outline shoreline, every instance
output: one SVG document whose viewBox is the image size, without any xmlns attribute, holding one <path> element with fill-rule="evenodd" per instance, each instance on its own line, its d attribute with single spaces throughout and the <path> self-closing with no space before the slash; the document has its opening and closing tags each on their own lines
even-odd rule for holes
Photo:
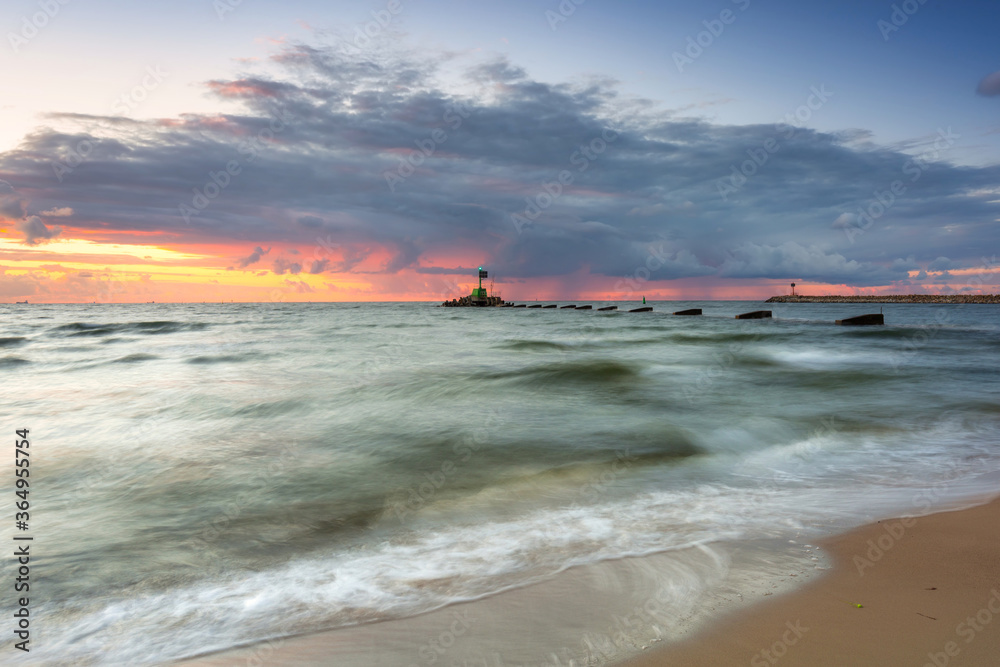
<svg viewBox="0 0 1000 667">
<path fill-rule="evenodd" d="M 736 611 L 690 637 L 618 663 L 619 667 L 665 667 L 669 665 L 809 665 L 815 667 L 854 665 L 995 665 L 1000 641 L 1000 530 L 1000 497 L 980 506 L 917 517 L 884 520 L 817 542 L 834 562 L 827 575 L 783 596 Z"/>
<path fill-rule="evenodd" d="M 747 543 L 735 549 L 720 545 L 602 562 L 565 571 L 552 579 L 410 617 L 297 635 L 182 659 L 175 663 L 198 667 L 226 667 L 261 662 L 275 667 L 336 664 L 346 667 L 420 667 L 433 664 L 497 667 L 544 667 L 598 665 L 622 667 L 664 667 L 676 665 L 826 666 L 907 664 L 936 667 L 995 664 L 995 647 L 1000 644 L 1000 507 L 999 496 L 984 504 L 909 518 L 883 520 L 825 538 L 802 536 L 795 541 Z M 699 580 L 721 563 L 694 605 L 677 604 L 652 592 L 678 579 Z"/>
<path fill-rule="evenodd" d="M 952 304 L 1000 304 L 1000 295 L 924 295 L 920 294 L 908 295 L 872 295 L 850 296 L 835 295 L 829 296 L 773 296 L 766 300 L 765 303 L 880 303 L 884 304 L 895 303 Z"/>
<path fill-rule="evenodd" d="M 751 606 L 755 600 L 797 589 L 805 581 L 820 576 L 829 564 L 816 558 L 812 548 L 789 544 L 785 539 L 768 539 L 733 545 L 705 545 L 574 566 L 544 580 L 412 616 L 283 637 L 181 659 L 173 663 L 190 667 L 227 667 L 265 664 L 271 667 L 319 667 L 333 663 L 341 667 L 555 667 L 611 665 L 635 655 L 647 647 L 692 636 L 701 627 L 715 625 L 727 612 Z"/>
</svg>

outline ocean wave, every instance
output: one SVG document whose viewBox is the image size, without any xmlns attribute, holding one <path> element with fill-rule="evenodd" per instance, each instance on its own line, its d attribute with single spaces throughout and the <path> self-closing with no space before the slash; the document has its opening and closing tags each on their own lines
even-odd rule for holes
<svg viewBox="0 0 1000 667">
<path fill-rule="evenodd" d="M 263 356 L 258 353 L 248 353 L 243 354 L 217 355 L 200 355 L 187 359 L 186 362 L 190 364 L 201 365 L 207 365 L 223 363 L 236 363 L 249 361 Z"/>
<path fill-rule="evenodd" d="M 9 356 L 0 358 L 0 367 L 13 367 L 31 363 L 29 360 L 14 356 Z"/>
<path fill-rule="evenodd" d="M 51 330 L 57 335 L 68 336 L 107 336 L 119 333 L 133 333 L 147 335 L 167 334 L 185 331 L 195 331 L 202 330 L 208 327 L 206 323 L 192 322 L 187 323 L 171 321 L 142 321 L 138 322 L 98 324 L 75 322 L 56 327 Z"/>
<path fill-rule="evenodd" d="M 6 337 L 4 338 L 0 338 L 0 348 L 4 348 L 15 347 L 22 345 L 28 339 L 24 337 Z"/>
<path fill-rule="evenodd" d="M 116 359 L 109 363 L 136 363 L 146 361 L 159 359 L 159 357 L 155 355 L 143 353 L 137 353 L 131 354 Z"/>
<path fill-rule="evenodd" d="M 742 332 L 738 331 L 724 332 L 707 331 L 703 333 L 673 333 L 668 337 L 672 342 L 684 344 L 715 346 L 730 343 L 769 342 L 777 342 L 795 339 L 795 334 L 791 332 L 760 329 L 754 332 Z"/>
<path fill-rule="evenodd" d="M 553 341 L 539 340 L 510 340 L 503 343 L 498 347 L 514 350 L 533 351 L 565 351 L 573 349 L 572 345 Z"/>
<path fill-rule="evenodd" d="M 568 385 L 619 383 L 638 380 L 641 376 L 640 369 L 636 364 L 609 359 L 597 359 L 593 360 L 579 360 L 531 366 L 515 370 L 474 373 L 474 379 L 509 381 L 530 386 L 537 385 Z"/>
</svg>

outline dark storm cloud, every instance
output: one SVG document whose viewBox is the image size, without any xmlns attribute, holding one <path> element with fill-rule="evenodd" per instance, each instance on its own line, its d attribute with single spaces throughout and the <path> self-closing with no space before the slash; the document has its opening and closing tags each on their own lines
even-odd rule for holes
<svg viewBox="0 0 1000 667">
<path fill-rule="evenodd" d="M 20 221 L 15 224 L 16 229 L 24 235 L 24 242 L 28 245 L 36 245 L 52 239 L 58 236 L 62 231 L 61 227 L 56 226 L 49 228 L 44 223 L 38 216 L 30 216 Z"/>
<path fill-rule="evenodd" d="M 272 267 L 278 273 L 358 270 L 367 258 L 389 254 L 380 271 L 416 268 L 423 257 L 453 247 L 482 249 L 497 274 L 512 278 L 567 274 L 585 267 L 596 274 L 664 279 L 710 275 L 737 278 L 797 278 L 838 283 L 885 284 L 947 255 L 956 267 L 973 264 L 981 247 L 999 244 L 994 187 L 1000 180 L 998 167 L 960 167 L 948 162 L 948 146 L 935 131 L 906 147 L 878 147 L 862 129 L 833 134 L 777 125 L 723 126 L 661 110 L 647 101 L 624 99 L 607 80 L 574 85 L 537 82 L 503 59 L 467 68 L 464 94 L 445 92 L 435 61 L 398 52 L 355 55 L 332 48 L 297 45 L 273 58 L 282 76 L 259 75 L 207 84 L 214 95 L 243 103 L 243 113 L 144 121 L 75 115 L 79 133 L 40 130 L 0 158 L 0 177 L 13 183 L 19 194 L 8 206 L 27 199 L 30 211 L 72 207 L 74 227 L 108 230 L 165 231 L 183 240 L 224 240 L 258 246 L 236 265 L 242 269 L 261 260 L 268 245 L 298 246 L 309 260 L 293 263 L 278 257 Z M 759 164 L 764 145 L 778 147 Z M 905 187 L 884 203 L 897 180 Z M 423 267 L 421 272 L 447 271 L 446 267 Z"/>
<path fill-rule="evenodd" d="M 287 272 L 293 275 L 301 273 L 302 269 L 301 263 L 295 262 L 281 258 L 276 258 L 273 263 L 273 272 L 278 275 L 282 275 Z"/>
<path fill-rule="evenodd" d="M 237 265 L 240 268 L 245 268 L 257 262 L 272 249 L 269 247 L 266 251 L 259 246 L 256 246 L 249 256 L 237 260 Z"/>
</svg>

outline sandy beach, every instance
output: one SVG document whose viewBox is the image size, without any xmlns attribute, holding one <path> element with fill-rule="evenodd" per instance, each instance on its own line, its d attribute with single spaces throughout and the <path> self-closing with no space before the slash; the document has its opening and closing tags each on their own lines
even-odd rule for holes
<svg viewBox="0 0 1000 667">
<path fill-rule="evenodd" d="M 1000 513 L 1000 499 L 983 506 L 917 518 L 882 521 L 820 543 L 836 564 L 831 573 L 792 593 L 737 612 L 686 641 L 667 645 L 624 663 L 622 667 L 657 667 L 670 665 L 833 666 L 853 665 L 990 666 L 1000 664 Z"/>
</svg>

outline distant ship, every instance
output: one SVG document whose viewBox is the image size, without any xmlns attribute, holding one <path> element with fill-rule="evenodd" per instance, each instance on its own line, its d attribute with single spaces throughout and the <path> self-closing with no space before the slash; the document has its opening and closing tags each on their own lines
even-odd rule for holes
<svg viewBox="0 0 1000 667">
<path fill-rule="evenodd" d="M 23 300 L 25 301 L 20 301 L 14 303 L 18 304 L 28 304 L 28 300 Z"/>
</svg>

